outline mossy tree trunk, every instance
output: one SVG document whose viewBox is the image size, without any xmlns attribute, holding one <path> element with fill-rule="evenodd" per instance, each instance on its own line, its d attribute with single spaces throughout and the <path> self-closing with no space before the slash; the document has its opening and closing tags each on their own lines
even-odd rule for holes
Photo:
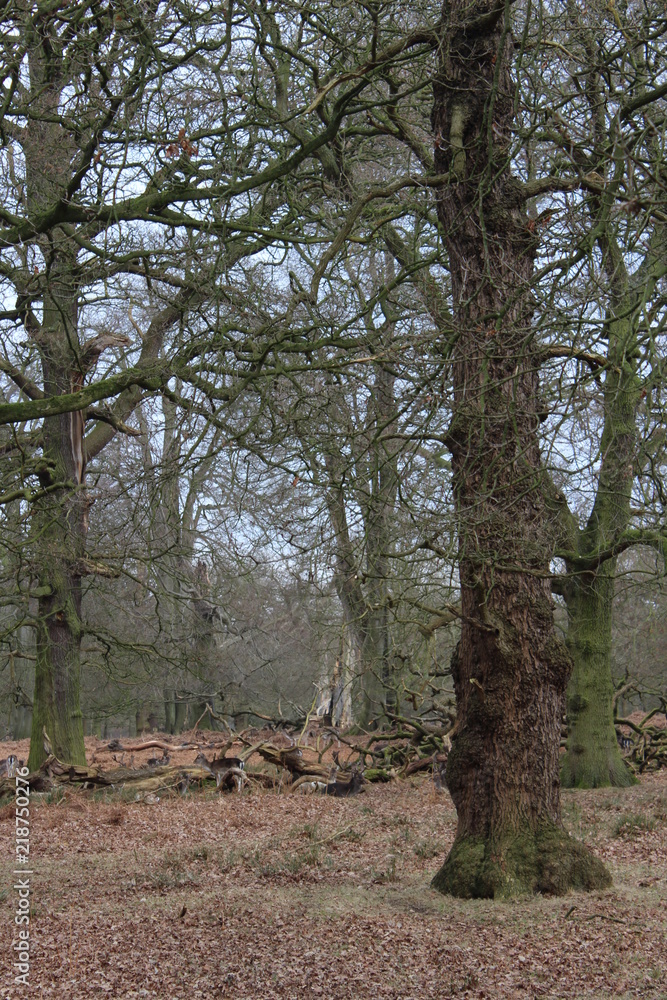
<svg viewBox="0 0 667 1000">
<path fill-rule="evenodd" d="M 79 414 L 66 414 L 45 420 L 43 453 L 46 467 L 40 477 L 43 488 L 52 490 L 35 504 L 33 517 L 38 587 L 35 692 L 29 765 L 33 770 L 44 760 L 43 731 L 47 733 L 55 756 L 70 763 L 85 764 L 82 716 L 80 706 L 80 670 L 82 575 L 84 571 L 87 521 L 87 504 L 83 482 L 84 477 L 82 421 Z M 60 361 L 44 349 L 43 358 L 45 391 L 51 396 L 70 391 L 71 364 Z M 61 346 L 66 331 L 56 325 L 48 328 L 47 308 L 45 303 L 43 328 L 49 339 L 49 347 Z"/>
<path fill-rule="evenodd" d="M 562 766 L 561 779 L 565 787 L 594 788 L 608 786 L 623 787 L 634 783 L 635 779 L 620 754 L 613 719 L 613 705 L 614 687 L 611 670 L 612 616 L 615 560 L 610 560 L 598 573 L 587 578 L 573 578 L 569 585 L 567 643 L 574 665 L 567 696 L 568 735 L 567 750 Z"/>
<path fill-rule="evenodd" d="M 432 882 L 437 890 L 463 897 L 508 897 L 525 891 L 564 892 L 572 887 L 593 888 L 611 883 L 606 868 L 585 848 L 568 837 L 561 824 L 559 793 L 559 737 L 565 690 L 571 667 L 569 655 L 555 633 L 549 576 L 554 534 L 547 502 L 537 435 L 540 405 L 537 347 L 534 343 L 530 289 L 536 245 L 524 207 L 522 193 L 509 168 L 514 99 L 511 65 L 513 45 L 505 3 L 450 0 L 443 8 L 440 65 L 434 88 L 435 171 L 451 178 L 438 192 L 438 210 L 449 257 L 457 335 L 453 359 L 454 397 L 450 441 L 458 529 L 462 616 L 462 633 L 452 667 L 457 701 L 457 731 L 447 765 L 447 782 L 459 816 L 453 849 Z"/>
<path fill-rule="evenodd" d="M 639 221 L 635 231 L 618 210 L 619 198 L 636 184 L 634 161 L 646 159 L 643 196 L 649 203 L 652 186 L 657 195 L 664 187 L 663 153 L 649 109 L 640 127 L 643 111 L 628 119 L 612 110 L 618 88 L 599 59 L 600 45 L 608 39 L 608 26 L 586 5 L 568 4 L 566 15 L 573 43 L 584 50 L 587 67 L 584 93 L 590 112 L 589 146 L 575 153 L 579 171 L 608 169 L 600 187 L 588 192 L 585 203 L 601 264 L 595 280 L 605 279 L 606 314 L 601 340 L 607 344 L 602 397 L 603 413 L 599 471 L 593 507 L 586 525 L 581 530 L 572 515 L 566 516 L 564 554 L 569 575 L 561 589 L 568 611 L 567 644 L 575 664 L 566 699 L 570 735 L 562 771 L 563 784 L 570 787 L 626 786 L 634 781 L 620 754 L 613 725 L 612 632 L 614 585 L 618 554 L 633 543 L 647 542 L 664 551 L 664 533 L 631 531 L 633 481 L 637 474 L 651 478 L 661 463 L 654 460 L 655 435 L 639 442 L 638 423 L 651 410 L 650 383 L 662 384 L 662 360 L 653 354 L 653 335 L 645 336 L 654 323 L 652 306 L 667 251 L 665 223 L 660 217 Z M 650 87 L 650 71 L 641 44 L 633 49 L 632 84 L 623 99 L 643 105 Z M 641 154 L 637 144 L 642 129 Z M 619 152 L 632 149 L 632 157 Z"/>
<path fill-rule="evenodd" d="M 631 494 L 635 470 L 637 441 L 636 412 L 641 397 L 641 382 L 636 371 L 637 357 L 636 329 L 637 295 L 628 289 L 628 279 L 619 254 L 613 254 L 614 260 L 607 263 L 612 275 L 612 300 L 607 319 L 609 366 L 605 374 L 603 397 L 604 423 L 601 441 L 601 462 L 594 505 L 585 528 L 572 531 L 574 552 L 567 561 L 569 577 L 562 590 L 568 613 L 567 645 L 573 660 L 574 667 L 567 695 L 568 741 L 562 768 L 562 781 L 565 787 L 623 787 L 634 783 L 634 778 L 622 759 L 616 737 L 613 719 L 612 638 L 613 604 L 617 557 L 613 554 L 623 541 L 631 521 Z"/>
<path fill-rule="evenodd" d="M 49 504 L 40 504 L 40 523 L 48 534 L 50 545 L 41 548 L 44 558 L 39 569 L 39 589 L 46 592 L 38 601 L 35 689 L 29 764 L 31 770 L 37 769 L 45 757 L 43 731 L 47 733 L 54 754 L 61 760 L 75 764 L 86 764 L 80 701 L 81 592 L 81 570 L 77 567 L 76 556 L 85 537 L 80 524 L 82 496 L 66 496 L 66 491 L 51 494 Z"/>
<path fill-rule="evenodd" d="M 86 764 L 80 703 L 81 589 L 87 522 L 87 505 L 84 490 L 85 465 L 83 439 L 84 417 L 79 411 L 46 418 L 43 427 L 43 461 L 38 473 L 44 494 L 33 507 L 32 543 L 38 587 L 35 689 L 29 767 L 35 770 L 45 758 L 44 730 L 57 757 L 73 764 Z M 35 291 L 39 288 L 43 305 L 40 323 L 29 305 L 30 295 L 26 294 L 24 324 L 36 347 L 41 361 L 44 395 L 57 396 L 79 388 L 91 360 L 78 349 L 78 288 L 74 276 L 78 251 L 66 230 L 57 228 L 39 240 L 44 276 L 35 264 Z M 29 58 L 30 86 L 34 96 L 25 132 L 26 197 L 30 215 L 49 210 L 65 193 L 75 152 L 74 138 L 59 125 L 59 103 L 66 82 L 57 42 L 53 47 L 34 38 Z"/>
</svg>

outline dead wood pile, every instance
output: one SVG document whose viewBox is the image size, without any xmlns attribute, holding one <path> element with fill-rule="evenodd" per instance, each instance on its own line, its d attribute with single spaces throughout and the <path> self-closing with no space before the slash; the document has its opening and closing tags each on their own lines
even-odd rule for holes
<svg viewBox="0 0 667 1000">
<path fill-rule="evenodd" d="M 654 709 L 646 714 L 634 713 L 626 718 L 617 718 L 615 722 L 620 743 L 629 766 L 638 774 L 667 767 L 667 699 L 661 698 L 661 707 Z"/>
<path fill-rule="evenodd" d="M 316 726 L 317 732 L 287 734 L 284 728 L 278 733 L 245 731 L 225 741 L 205 744 L 223 758 L 234 743 L 245 765 L 252 756 L 272 766 L 271 771 L 243 768 L 243 782 L 247 785 L 282 790 L 304 776 L 330 781 L 335 774 L 345 782 L 353 768 L 362 768 L 365 781 L 388 781 L 409 776 L 418 772 L 440 768 L 451 745 L 445 728 L 394 715 L 392 730 L 351 735 L 338 732 L 330 727 Z M 183 794 L 190 788 L 216 781 L 211 771 L 196 764 L 170 763 L 170 755 L 184 751 L 202 751 L 201 734 L 191 733 L 195 739 L 170 742 L 169 737 L 125 742 L 114 740 L 97 747 L 88 766 L 67 764 L 51 754 L 27 779 L 34 792 L 50 792 L 67 786 L 92 791 L 106 788 L 134 792 L 136 798 L 158 794 Z M 162 757 L 152 757 L 142 766 L 134 767 L 134 756 L 150 749 L 162 751 Z M 0 799 L 15 794 L 15 778 L 7 777 L 0 781 Z M 102 767 L 97 759 L 102 753 L 111 756 L 114 767 Z M 287 738 L 289 746 L 277 745 Z"/>
</svg>

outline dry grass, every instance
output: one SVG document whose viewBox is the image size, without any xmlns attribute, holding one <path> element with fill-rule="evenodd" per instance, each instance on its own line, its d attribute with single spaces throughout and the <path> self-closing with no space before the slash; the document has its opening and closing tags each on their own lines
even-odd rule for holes
<svg viewBox="0 0 667 1000">
<path fill-rule="evenodd" d="M 536 897 L 503 904 L 447 899 L 431 891 L 428 883 L 453 840 L 456 817 L 448 794 L 435 795 L 427 778 L 367 788 L 362 795 L 346 800 L 262 792 L 217 796 L 214 792 L 144 804 L 74 792 L 57 802 L 34 803 L 31 809 L 32 923 L 34 941 L 29 990 L 4 984 L 2 997 L 131 998 L 307 998 L 495 998 L 667 998 L 667 773 L 647 777 L 636 789 L 564 793 L 566 827 L 589 842 L 611 867 L 615 883 L 610 891 L 555 899 Z M 0 826 L 4 863 L 0 925 L 3 953 L 9 955 L 13 929 L 12 854 L 13 816 L 5 810 Z"/>
</svg>

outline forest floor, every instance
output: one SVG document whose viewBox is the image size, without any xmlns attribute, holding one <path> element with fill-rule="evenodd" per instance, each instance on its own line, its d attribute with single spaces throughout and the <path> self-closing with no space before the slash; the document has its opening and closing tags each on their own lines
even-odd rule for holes
<svg viewBox="0 0 667 1000">
<path fill-rule="evenodd" d="M 586 841 L 611 868 L 615 885 L 606 891 L 552 898 L 539 896 L 506 903 L 458 900 L 438 895 L 428 885 L 455 837 L 455 811 L 447 792 L 436 792 L 428 775 L 364 788 L 363 793 L 348 799 L 288 794 L 262 789 L 219 795 L 212 789 L 151 801 L 127 801 L 117 792 L 69 792 L 64 796 L 34 796 L 30 809 L 31 956 L 28 987 L 14 985 L 11 962 L 15 907 L 14 803 L 0 809 L 0 947 L 5 958 L 0 998 L 85 998 L 187 1000 L 192 998 L 366 1000 L 426 1000 L 430 998 L 538 998 L 667 1000 L 667 771 L 647 776 L 633 789 L 563 792 L 564 821 L 571 834 Z M 1 745 L 0 755 L 27 755 L 27 742 Z"/>
</svg>

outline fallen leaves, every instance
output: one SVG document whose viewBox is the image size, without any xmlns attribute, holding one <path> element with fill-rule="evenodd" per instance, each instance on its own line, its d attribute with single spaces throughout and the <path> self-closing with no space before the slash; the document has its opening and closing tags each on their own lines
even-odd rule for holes
<svg viewBox="0 0 667 1000">
<path fill-rule="evenodd" d="M 666 995 L 667 941 L 664 901 L 667 884 L 667 774 L 648 775 L 636 789 L 565 793 L 565 825 L 592 844 L 614 871 L 612 890 L 557 899 L 538 897 L 505 903 L 445 898 L 429 890 L 429 881 L 454 839 L 455 813 L 448 794 L 434 795 L 427 775 L 369 788 L 351 800 L 278 794 L 261 789 L 221 797 L 214 792 L 163 799 L 148 808 L 142 802 L 94 801 L 75 792 L 59 803 L 31 806 L 31 855 L 35 867 L 31 995 L 72 1000 L 107 995 L 115 999 L 225 997 L 241 1000 L 324 997 L 334 1000 L 424 1000 L 455 997 L 494 1000 L 521 998 L 606 998 L 658 1000 Z M 613 833 L 623 816 L 650 816 L 655 823 L 634 824 L 632 838 Z M 0 927 L 0 946 L 9 951 L 13 927 L 7 898 Z M 14 817 L 6 815 L 0 823 L 3 859 L 9 858 Z M 11 876 L 6 862 L 4 886 Z"/>
</svg>

